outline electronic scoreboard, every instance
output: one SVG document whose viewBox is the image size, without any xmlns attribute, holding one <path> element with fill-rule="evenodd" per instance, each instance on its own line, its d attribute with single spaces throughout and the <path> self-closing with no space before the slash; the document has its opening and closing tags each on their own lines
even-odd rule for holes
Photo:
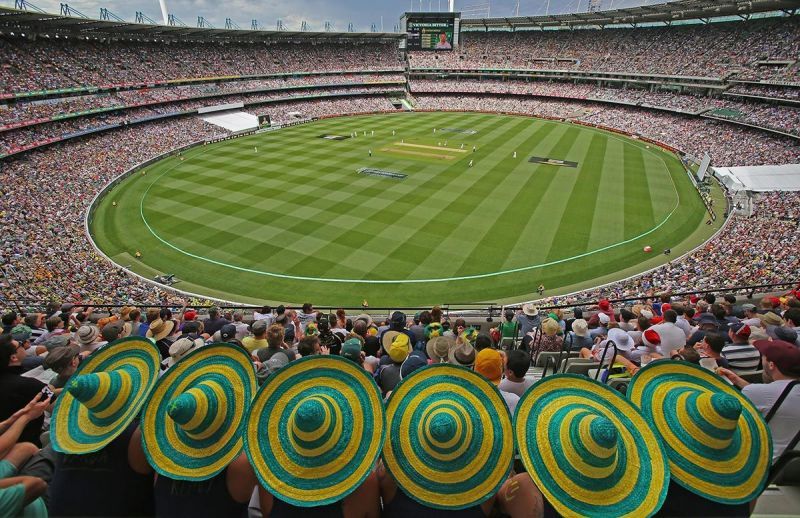
<svg viewBox="0 0 800 518">
<path fill-rule="evenodd" d="M 459 36 L 460 13 L 446 12 L 410 12 L 404 14 L 401 20 L 402 30 L 407 34 L 406 47 L 407 51 L 452 51 L 458 46 Z"/>
</svg>

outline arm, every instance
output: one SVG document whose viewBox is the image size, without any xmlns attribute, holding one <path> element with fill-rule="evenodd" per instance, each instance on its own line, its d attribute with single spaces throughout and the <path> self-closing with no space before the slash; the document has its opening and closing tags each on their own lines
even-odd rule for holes
<svg viewBox="0 0 800 518">
<path fill-rule="evenodd" d="M 741 389 L 750 384 L 750 383 L 746 381 L 728 369 L 720 367 L 716 369 L 717 374 L 726 378 L 730 381 L 737 387 Z"/>
<path fill-rule="evenodd" d="M 28 424 L 41 416 L 51 403 L 49 398 L 42 401 L 42 394 L 38 393 L 30 403 L 11 416 L 9 419 L 0 424 L 0 428 L 5 425 L 7 427 L 0 437 L 0 455 L 5 456 L 17 442 L 20 436 Z"/>
<path fill-rule="evenodd" d="M 256 476 L 244 451 L 227 468 L 226 478 L 228 491 L 233 500 L 242 503 L 246 503 L 250 501 L 254 490 L 258 483 Z"/>
<path fill-rule="evenodd" d="M 139 474 L 146 475 L 153 473 L 153 469 L 149 464 L 143 450 L 141 434 L 141 430 L 138 426 L 131 436 L 128 446 L 128 459 L 129 465 L 133 471 Z"/>
</svg>

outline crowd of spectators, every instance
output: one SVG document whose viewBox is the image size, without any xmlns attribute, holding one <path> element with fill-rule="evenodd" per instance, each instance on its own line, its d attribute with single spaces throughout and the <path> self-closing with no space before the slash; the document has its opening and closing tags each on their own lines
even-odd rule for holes
<svg viewBox="0 0 800 518">
<path fill-rule="evenodd" d="M 728 93 L 735 94 L 752 95 L 784 100 L 800 100 L 800 87 L 783 86 L 768 84 L 738 83 L 727 90 Z"/>
<path fill-rule="evenodd" d="M 440 95 L 416 93 L 417 109 L 427 110 L 480 111 L 516 113 L 574 120 L 615 128 L 633 134 L 647 137 L 669 145 L 696 157 L 702 157 L 707 152 L 713 156 L 715 166 L 733 166 L 796 163 L 800 158 L 800 147 L 795 140 L 788 137 L 772 136 L 758 130 L 686 115 L 623 105 L 600 104 L 568 100 L 544 99 L 479 95 Z"/>
<path fill-rule="evenodd" d="M 660 27 L 593 30 L 558 31 L 462 32 L 460 47 L 452 52 L 414 52 L 409 59 L 412 68 L 480 69 L 497 68 L 568 70 L 617 72 L 722 78 L 732 73 L 739 73 L 742 79 L 767 78 L 800 83 L 797 69 L 790 66 L 763 68 L 757 64 L 765 59 L 793 63 L 800 52 L 800 24 L 796 16 L 739 22 Z"/>
<path fill-rule="evenodd" d="M 322 43 L 307 38 L 296 42 L 273 42 L 264 44 L 220 42 L 196 43 L 198 42 L 80 40 L 76 38 L 60 39 L 40 38 L 33 40 L 20 37 L 0 37 L 0 93 L 9 93 L 79 87 L 141 84 L 178 79 L 231 76 L 274 74 L 297 72 L 402 70 L 403 66 L 399 59 L 396 41 L 343 42 L 327 39 Z"/>
</svg>

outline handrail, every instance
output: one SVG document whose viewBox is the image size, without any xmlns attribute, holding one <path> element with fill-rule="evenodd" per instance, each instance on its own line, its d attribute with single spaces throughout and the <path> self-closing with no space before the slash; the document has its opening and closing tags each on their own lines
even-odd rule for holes
<svg viewBox="0 0 800 518">
<path fill-rule="evenodd" d="M 618 353 L 618 349 L 615 342 L 611 339 L 607 340 L 602 354 L 600 358 L 600 363 L 594 378 L 597 381 L 603 369 L 604 361 L 606 357 L 609 347 L 613 347 L 613 353 L 611 357 L 611 360 L 608 365 L 607 370 L 610 371 L 613 367 L 616 357 Z"/>
</svg>

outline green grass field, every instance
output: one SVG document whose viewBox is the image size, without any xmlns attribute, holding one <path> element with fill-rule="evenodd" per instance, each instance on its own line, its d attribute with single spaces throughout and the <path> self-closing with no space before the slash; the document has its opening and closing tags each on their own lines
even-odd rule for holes
<svg viewBox="0 0 800 518">
<path fill-rule="evenodd" d="M 357 306 L 366 298 L 371 306 L 510 301 L 530 298 L 541 283 L 550 295 L 626 276 L 663 262 L 662 248 L 672 247 L 676 255 L 697 245 L 715 230 L 705 222 L 705 210 L 677 157 L 654 146 L 598 130 L 526 117 L 457 113 L 400 113 L 331 119 L 195 148 L 186 153 L 184 161 L 172 156 L 130 177 L 99 201 L 89 228 L 99 247 L 116 262 L 150 278 L 157 274 L 174 273 L 181 280 L 178 289 L 239 302 L 276 301 Z M 401 179 L 360 174 L 362 167 L 407 175 Z M 577 167 L 530 163 L 530 157 L 577 162 Z M 324 135 L 346 136 L 344 140 L 324 139 Z M 642 253 L 645 245 L 653 246 L 654 254 Z"/>
</svg>

